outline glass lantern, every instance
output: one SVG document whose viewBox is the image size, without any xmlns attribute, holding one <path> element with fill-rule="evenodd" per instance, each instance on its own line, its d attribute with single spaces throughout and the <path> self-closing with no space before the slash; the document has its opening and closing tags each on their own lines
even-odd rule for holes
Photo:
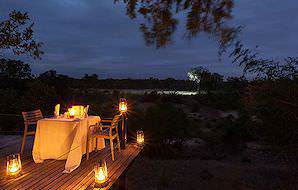
<svg viewBox="0 0 298 190">
<path fill-rule="evenodd" d="M 137 143 L 139 144 L 143 144 L 144 142 L 144 132 L 142 130 L 138 130 L 137 133 Z"/>
<path fill-rule="evenodd" d="M 15 154 L 7 156 L 7 175 L 12 176 L 14 176 L 20 174 L 20 173 L 22 169 L 21 163 L 20 154 Z"/>
<path fill-rule="evenodd" d="M 121 98 L 119 102 L 119 112 L 123 113 L 127 112 L 127 102 L 125 98 Z"/>
<path fill-rule="evenodd" d="M 73 107 L 68 109 L 69 118 L 74 118 L 76 113 L 76 111 Z"/>
<path fill-rule="evenodd" d="M 105 160 L 100 160 L 96 165 L 94 169 L 95 175 L 95 184 L 97 185 L 101 185 L 105 183 L 107 181 L 108 175 L 107 167 L 106 162 Z"/>
</svg>

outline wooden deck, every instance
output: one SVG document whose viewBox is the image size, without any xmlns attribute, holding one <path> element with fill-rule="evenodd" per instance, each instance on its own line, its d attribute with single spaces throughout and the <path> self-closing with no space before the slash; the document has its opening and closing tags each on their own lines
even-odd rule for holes
<svg viewBox="0 0 298 190">
<path fill-rule="evenodd" d="M 127 148 L 120 153 L 117 151 L 115 151 L 115 159 L 114 163 L 111 159 L 110 149 L 106 148 L 103 150 L 91 153 L 89 160 L 86 160 L 84 155 L 80 166 L 70 174 L 66 174 L 62 173 L 66 161 L 47 160 L 40 164 L 35 164 L 33 161 L 31 156 L 27 156 L 22 159 L 22 174 L 19 178 L 9 179 L 5 174 L 5 165 L 3 161 L 1 161 L 1 165 L 0 184 L 0 189 L 5 189 L 9 190 L 16 189 L 93 189 L 94 181 L 94 177 L 93 168 L 100 158 L 105 158 L 107 162 L 108 169 L 108 173 L 109 177 L 107 186 L 100 189 L 109 189 L 118 178 L 129 165 L 136 157 L 140 153 L 141 149 L 140 147 L 133 143 L 127 145 Z"/>
</svg>

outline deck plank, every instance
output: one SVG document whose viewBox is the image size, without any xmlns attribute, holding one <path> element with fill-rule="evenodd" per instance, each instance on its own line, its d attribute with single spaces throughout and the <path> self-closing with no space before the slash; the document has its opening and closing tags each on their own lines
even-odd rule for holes
<svg viewBox="0 0 298 190">
<path fill-rule="evenodd" d="M 113 174 L 115 171 L 116 166 L 122 163 L 129 154 L 131 154 L 131 148 L 130 150 L 125 152 L 126 154 L 125 156 L 123 151 L 121 154 L 121 159 L 114 160 L 116 161 L 114 162 L 110 162 L 109 161 L 110 165 L 108 163 L 108 171 L 109 175 L 113 175 Z M 74 188 L 79 189 L 85 189 L 94 182 L 94 172 L 92 171 L 83 179 L 80 184 L 79 184 Z"/>
<path fill-rule="evenodd" d="M 101 190 L 108 190 L 115 182 L 126 169 L 132 162 L 140 152 L 141 149 L 140 148 L 136 146 L 132 146 L 131 148 L 130 146 L 130 152 L 126 151 L 124 156 L 123 154 L 123 159 L 118 160 L 118 162 L 114 163 L 113 164 L 109 169 L 109 183 L 107 184 L 108 185 L 99 189 Z M 77 188 L 75 189 L 94 189 L 94 175 L 92 172 L 91 176 L 89 173 L 89 180 L 83 183 L 84 185 Z"/>
<path fill-rule="evenodd" d="M 65 160 L 60 161 L 56 160 L 47 160 L 40 164 L 35 164 L 32 159 L 32 157 L 26 157 L 22 159 L 23 165 L 22 176 L 18 178 L 14 179 L 8 179 L 4 174 L 4 178 L 0 179 L 0 189 L 70 189 L 86 189 L 92 188 L 94 181 L 94 174 L 93 172 L 94 166 L 99 159 L 104 157 L 107 162 L 110 180 L 109 184 L 105 189 L 109 189 L 112 185 L 139 153 L 142 149 L 136 145 L 137 144 L 132 143 L 127 145 L 127 148 L 120 153 L 115 149 L 115 159 L 114 163 L 111 159 L 111 155 L 109 145 L 104 149 L 100 151 L 92 152 L 90 156 L 89 160 L 86 160 L 85 155 L 82 159 L 81 165 L 75 170 L 69 174 L 65 174 L 61 172 L 64 170 Z M 3 165 L 1 168 L 5 168 Z"/>
</svg>

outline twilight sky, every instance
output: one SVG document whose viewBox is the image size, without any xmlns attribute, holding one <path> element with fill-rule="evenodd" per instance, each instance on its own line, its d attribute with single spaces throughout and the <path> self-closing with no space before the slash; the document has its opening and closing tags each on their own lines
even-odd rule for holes
<svg viewBox="0 0 298 190">
<path fill-rule="evenodd" d="M 179 25 L 172 44 L 164 48 L 147 47 L 139 30 L 140 19 L 132 20 L 127 16 L 125 7 L 122 3 L 114 4 L 114 0 L 34 0 L 21 1 L 17 0 L 0 0 L 0 17 L 8 16 L 9 11 L 14 9 L 28 12 L 35 23 L 34 27 L 36 39 L 44 43 L 43 49 L 45 53 L 39 62 L 27 57 L 18 58 L 30 63 L 34 73 L 37 74 L 54 68 L 59 73 L 70 75 L 74 77 L 81 77 L 86 73 L 96 73 L 101 78 L 142 78 L 155 77 L 162 78 L 173 77 L 179 79 L 186 79 L 188 70 L 192 67 L 201 65 L 207 68 L 212 72 L 217 72 L 226 76 L 239 76 L 242 72 L 241 68 L 232 63 L 228 57 L 224 56 L 220 62 L 217 55 L 218 46 L 216 41 L 207 37 L 207 35 L 201 34 L 194 40 L 183 39 L 183 24 Z M 274 58 L 280 58 L 286 56 L 298 56 L 298 3 L 294 0 L 263 0 L 259 1 L 253 0 L 236 0 L 233 12 L 233 19 L 227 23 L 234 25 L 242 25 L 244 28 L 241 34 L 241 39 L 247 47 L 254 47 L 258 45 L 263 56 Z"/>
</svg>

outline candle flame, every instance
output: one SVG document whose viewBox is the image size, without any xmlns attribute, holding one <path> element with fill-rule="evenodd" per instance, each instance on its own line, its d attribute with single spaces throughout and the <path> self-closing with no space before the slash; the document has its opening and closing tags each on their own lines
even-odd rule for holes
<svg viewBox="0 0 298 190">
<path fill-rule="evenodd" d="M 95 177 L 97 182 L 102 183 L 105 181 L 106 177 L 105 175 L 102 167 L 100 167 L 98 172 L 95 173 Z"/>
<path fill-rule="evenodd" d="M 120 112 L 126 112 L 127 110 L 127 106 L 125 102 L 120 102 L 119 107 Z"/>
<path fill-rule="evenodd" d="M 144 143 L 144 132 L 142 131 L 137 131 L 137 143 L 140 144 Z"/>
<path fill-rule="evenodd" d="M 75 110 L 74 108 L 71 108 L 69 111 L 70 116 L 74 116 L 76 111 Z"/>
<path fill-rule="evenodd" d="M 10 175 L 14 175 L 19 173 L 21 168 L 19 167 L 21 167 L 18 160 L 16 159 L 12 159 L 14 160 L 10 160 L 7 166 L 7 173 Z"/>
</svg>

